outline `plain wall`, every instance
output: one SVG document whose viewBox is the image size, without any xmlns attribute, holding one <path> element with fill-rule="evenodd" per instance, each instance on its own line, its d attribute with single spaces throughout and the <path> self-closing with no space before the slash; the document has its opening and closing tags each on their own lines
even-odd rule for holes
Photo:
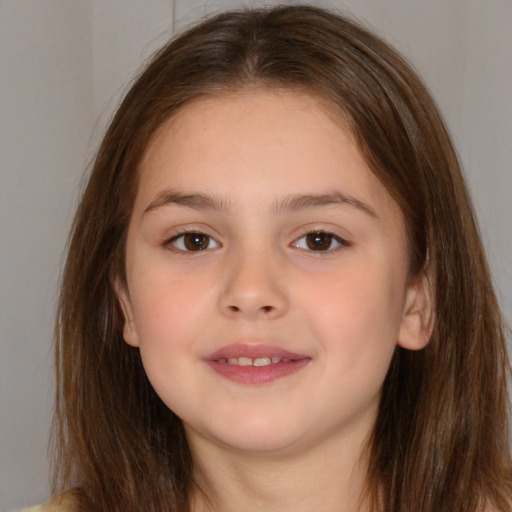
<svg viewBox="0 0 512 512">
<path fill-rule="evenodd" d="M 47 446 L 52 409 L 52 328 L 59 271 L 79 184 L 101 134 L 129 80 L 144 61 L 175 29 L 180 30 L 196 19 L 225 6 L 255 5 L 261 2 L 182 0 L 0 0 L 0 273 L 0 509 L 7 510 L 41 502 L 49 496 Z M 512 159 L 512 0 L 349 0 L 316 3 L 344 8 L 375 29 L 409 58 L 427 82 L 445 115 L 466 170 L 504 312 L 512 322 L 512 230 L 511 225 Z"/>
</svg>

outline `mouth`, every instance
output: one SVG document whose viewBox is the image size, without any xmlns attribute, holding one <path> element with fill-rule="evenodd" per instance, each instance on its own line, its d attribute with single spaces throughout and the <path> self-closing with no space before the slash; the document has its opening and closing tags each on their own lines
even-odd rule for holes
<svg viewBox="0 0 512 512">
<path fill-rule="evenodd" d="M 237 383 L 248 385 L 260 385 L 270 383 L 295 373 L 302 369 L 311 361 L 311 357 L 304 355 L 290 352 L 274 346 L 263 344 L 242 344 L 229 345 L 217 351 L 206 358 L 208 365 L 220 376 Z"/>
<path fill-rule="evenodd" d="M 250 366 L 260 367 L 267 366 L 280 363 L 287 363 L 292 361 L 291 359 L 274 356 L 265 356 L 256 358 L 246 357 L 239 357 L 221 358 L 216 361 L 221 364 L 226 364 L 245 367 Z"/>
</svg>

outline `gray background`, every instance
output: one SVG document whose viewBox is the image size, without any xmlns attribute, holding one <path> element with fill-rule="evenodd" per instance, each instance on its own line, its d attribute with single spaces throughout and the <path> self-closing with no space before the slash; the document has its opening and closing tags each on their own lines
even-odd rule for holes
<svg viewBox="0 0 512 512">
<path fill-rule="evenodd" d="M 48 465 L 46 453 L 52 407 L 52 327 L 58 277 L 71 216 L 76 203 L 78 186 L 105 126 L 129 80 L 144 61 L 172 32 L 219 8 L 261 4 L 249 1 L 93 0 L 0 0 L 0 273 L 0 509 L 12 509 L 44 501 L 48 496 Z M 446 117 L 466 171 L 503 309 L 510 323 L 512 316 L 512 238 L 510 197 L 512 190 L 512 0 L 348 0 L 317 3 L 346 9 L 370 25 L 407 56 L 427 82 Z"/>
</svg>

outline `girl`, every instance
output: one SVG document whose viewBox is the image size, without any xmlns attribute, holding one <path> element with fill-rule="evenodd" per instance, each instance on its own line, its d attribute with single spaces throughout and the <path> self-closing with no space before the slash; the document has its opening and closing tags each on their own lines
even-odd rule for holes
<svg viewBox="0 0 512 512">
<path fill-rule="evenodd" d="M 100 511 L 347 511 L 510 511 L 512 491 L 508 442 L 506 377 L 508 369 L 503 326 L 467 193 L 452 144 L 434 104 L 418 77 L 392 49 L 355 23 L 315 7 L 291 6 L 221 14 L 182 35 L 156 55 L 127 95 L 105 136 L 75 219 L 62 286 L 57 327 L 57 382 L 55 491 L 61 494 L 48 509 Z"/>
</svg>

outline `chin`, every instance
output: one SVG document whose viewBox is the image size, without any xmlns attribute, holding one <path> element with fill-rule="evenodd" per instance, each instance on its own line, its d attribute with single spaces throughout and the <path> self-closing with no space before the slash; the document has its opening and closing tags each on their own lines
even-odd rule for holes
<svg viewBox="0 0 512 512">
<path fill-rule="evenodd" d="M 235 438 L 214 440 L 227 449 L 241 453 L 256 455 L 282 455 L 290 453 L 296 450 L 296 440 L 292 439 L 288 436 L 278 437 L 274 435 L 260 435 L 252 434 L 252 437 L 247 436 L 243 438 Z"/>
<path fill-rule="evenodd" d="M 276 455 L 293 451 L 296 446 L 301 444 L 301 435 L 288 424 L 279 424 L 275 419 L 267 421 L 260 417 L 254 418 L 250 422 L 247 417 L 242 421 L 237 421 L 236 424 L 232 423 L 221 422 L 218 429 L 213 426 L 192 427 L 185 423 L 185 429 L 190 440 L 194 443 L 195 439 L 201 438 L 206 442 L 211 442 L 222 448 L 232 451 L 250 454 L 271 455 Z"/>
</svg>

